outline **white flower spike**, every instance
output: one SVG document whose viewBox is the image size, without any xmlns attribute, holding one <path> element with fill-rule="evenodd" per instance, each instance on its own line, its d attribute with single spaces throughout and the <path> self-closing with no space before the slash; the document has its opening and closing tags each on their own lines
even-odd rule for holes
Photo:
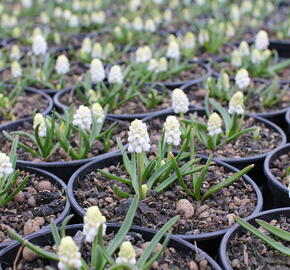
<svg viewBox="0 0 290 270">
<path fill-rule="evenodd" d="M 217 135 L 221 133 L 222 133 L 222 120 L 218 114 L 216 113 L 212 113 L 209 118 L 207 125 L 208 134 L 211 136 Z"/>
<path fill-rule="evenodd" d="M 3 176 L 7 176 L 13 172 L 12 164 L 10 160 L 9 156 L 8 156 L 4 153 L 0 153 L 0 178 L 5 177 Z"/>
<path fill-rule="evenodd" d="M 61 242 L 59 246 L 57 254 L 58 254 L 59 258 L 58 268 L 61 270 L 72 269 L 80 269 L 82 265 L 81 259 L 81 255 L 78 247 L 74 241 L 71 236 L 66 236 L 61 239 Z"/>
<path fill-rule="evenodd" d="M 152 52 L 150 47 L 148 46 L 142 46 L 144 47 L 139 47 L 136 51 L 136 61 L 137 63 L 141 63 L 148 62 L 152 57 Z"/>
<path fill-rule="evenodd" d="M 10 55 L 10 59 L 13 60 L 18 61 L 20 59 L 21 55 L 21 53 L 19 47 L 17 45 L 13 45 L 11 49 Z"/>
<path fill-rule="evenodd" d="M 186 95 L 181 89 L 177 88 L 172 92 L 172 108 L 173 106 L 174 113 L 185 113 L 188 111 L 189 107 L 189 101 Z"/>
<path fill-rule="evenodd" d="M 165 132 L 164 137 L 166 143 L 169 144 L 173 144 L 174 146 L 178 146 L 180 143 L 181 139 L 180 137 L 181 133 L 180 128 L 180 124 L 178 120 L 175 116 L 169 116 L 166 118 L 166 122 L 164 124 L 164 128 Z"/>
<path fill-rule="evenodd" d="M 77 110 L 74 115 L 73 118 L 73 125 L 74 125 L 83 129 L 88 130 L 91 128 L 92 120 L 91 111 L 87 106 L 81 105 Z"/>
<path fill-rule="evenodd" d="M 180 50 L 178 42 L 175 40 L 171 40 L 173 41 L 170 41 L 167 51 L 166 56 L 169 58 L 178 59 L 180 56 Z"/>
<path fill-rule="evenodd" d="M 104 236 L 106 229 L 106 219 L 102 214 L 97 206 L 92 206 L 88 208 L 84 217 L 84 223 L 83 232 L 85 236 L 85 240 L 90 243 L 93 242 L 98 233 L 100 227 L 102 224 L 103 234 Z"/>
<path fill-rule="evenodd" d="M 264 50 L 268 48 L 269 44 L 269 38 L 267 32 L 263 30 L 259 31 L 256 37 L 255 42 L 255 47 L 259 50 Z"/>
<path fill-rule="evenodd" d="M 41 137 L 46 137 L 47 130 L 46 129 L 45 119 L 41 113 L 36 113 L 33 120 L 33 129 L 35 130 L 39 124 L 38 133 L 38 135 Z"/>
<path fill-rule="evenodd" d="M 92 83 L 96 83 L 101 82 L 105 79 L 105 70 L 102 61 L 98 59 L 93 59 L 90 65 L 90 71 L 91 79 Z"/>
<path fill-rule="evenodd" d="M 250 49 L 248 43 L 246 41 L 242 41 L 239 46 L 239 53 L 241 57 L 248 56 L 250 55 Z"/>
<path fill-rule="evenodd" d="M 97 103 L 93 103 L 92 108 L 91 106 L 92 112 L 93 114 L 96 119 L 97 124 L 98 123 L 102 123 L 105 117 L 103 108 L 102 107 L 99 103 L 95 102 Z"/>
<path fill-rule="evenodd" d="M 116 258 L 116 263 L 119 264 L 130 264 L 134 265 L 137 263 L 136 258 L 136 253 L 133 246 L 132 245 L 129 241 L 124 241 L 121 246 L 120 249 L 118 256 L 117 260 Z"/>
<path fill-rule="evenodd" d="M 242 64 L 242 60 L 238 50 L 234 50 L 232 53 L 231 58 L 231 65 L 237 68 L 238 66 L 239 68 Z"/>
<path fill-rule="evenodd" d="M 70 64 L 68 58 L 63 54 L 61 55 L 59 55 L 56 61 L 55 70 L 56 68 L 57 73 L 63 75 L 69 72 L 70 68 Z"/>
<path fill-rule="evenodd" d="M 239 91 L 233 95 L 229 103 L 229 107 L 228 112 L 231 114 L 235 113 L 240 114 L 244 114 L 244 96 L 242 92 Z"/>
<path fill-rule="evenodd" d="M 145 123 L 144 124 L 141 120 L 135 119 L 131 124 L 129 128 L 128 136 L 128 140 L 129 144 L 128 149 L 129 152 L 141 153 L 143 151 L 148 152 L 151 146 L 149 145 L 150 139 L 147 131 L 147 127 Z"/>
<path fill-rule="evenodd" d="M 111 83 L 122 84 L 123 82 L 123 76 L 121 68 L 119 65 L 114 65 L 110 70 L 108 75 L 108 79 L 109 83 Z"/>
<path fill-rule="evenodd" d="M 250 85 L 251 79 L 250 79 L 248 71 L 244 69 L 240 69 L 237 73 L 235 77 L 235 82 L 239 89 L 244 89 L 248 87 Z"/>
<path fill-rule="evenodd" d="M 32 51 L 36 56 L 40 55 L 44 55 L 47 51 L 47 45 L 46 41 L 42 35 L 40 34 L 33 37 Z"/>
<path fill-rule="evenodd" d="M 11 73 L 14 78 L 18 78 L 22 76 L 22 70 L 20 65 L 19 62 L 15 61 L 14 61 L 11 66 Z"/>
</svg>

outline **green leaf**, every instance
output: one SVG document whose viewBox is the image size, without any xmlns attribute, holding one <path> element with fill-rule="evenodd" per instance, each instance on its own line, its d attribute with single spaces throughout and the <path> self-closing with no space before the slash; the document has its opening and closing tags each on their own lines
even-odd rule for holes
<svg viewBox="0 0 290 270">
<path fill-rule="evenodd" d="M 258 128 L 254 127 L 250 127 L 252 128 L 247 128 L 238 132 L 230 137 L 226 138 L 223 142 L 224 143 L 228 143 L 236 139 L 245 134 L 256 130 Z"/>
<path fill-rule="evenodd" d="M 125 167 L 127 171 L 130 175 L 132 178 L 133 172 L 133 168 L 131 167 L 133 167 L 132 163 L 129 159 L 125 149 L 120 139 L 121 138 L 117 138 L 117 143 L 120 150 L 123 158 L 123 162 Z"/>
<path fill-rule="evenodd" d="M 62 223 L 61 227 L 60 228 L 60 233 L 61 237 L 65 237 L 65 230 L 67 225 L 72 218 L 73 218 L 74 214 L 70 214 L 72 215 L 67 216 Z"/>
<path fill-rule="evenodd" d="M 50 226 L 53 238 L 55 243 L 57 247 L 59 246 L 61 242 L 61 238 L 56 225 L 53 219 L 50 224 Z"/>
<path fill-rule="evenodd" d="M 119 197 L 123 198 L 127 198 L 131 197 L 131 194 L 128 193 L 121 190 L 118 185 L 114 185 L 113 188 L 114 193 Z"/>
<path fill-rule="evenodd" d="M 231 118 L 228 112 L 218 103 L 215 100 L 211 99 L 208 101 L 215 107 L 217 111 L 221 114 L 224 121 L 225 123 L 226 133 L 227 135 L 229 131 L 231 126 Z"/>
<path fill-rule="evenodd" d="M 201 199 L 202 201 L 206 199 L 213 193 L 221 189 L 222 188 L 227 186 L 233 182 L 237 180 L 249 171 L 254 167 L 254 164 L 253 164 L 246 167 L 233 175 L 227 179 L 223 181 L 216 185 L 215 185 L 208 189 L 202 197 Z"/>
<path fill-rule="evenodd" d="M 263 241 L 271 247 L 275 249 L 283 254 L 287 256 L 290 256 L 290 249 L 284 246 L 278 242 L 274 240 L 260 231 L 252 225 L 242 219 L 238 217 L 234 217 L 234 220 L 238 223 L 244 228 L 248 231 L 250 232 Z"/>
<path fill-rule="evenodd" d="M 286 231 L 276 227 L 262 220 L 258 219 L 254 220 L 261 226 L 274 235 L 278 237 L 283 240 L 288 241 L 290 242 L 290 233 Z"/>
<path fill-rule="evenodd" d="M 130 185 L 132 184 L 131 181 L 128 180 L 112 174 L 100 169 L 96 170 L 102 174 L 102 175 L 111 179 L 125 184 Z"/>
</svg>

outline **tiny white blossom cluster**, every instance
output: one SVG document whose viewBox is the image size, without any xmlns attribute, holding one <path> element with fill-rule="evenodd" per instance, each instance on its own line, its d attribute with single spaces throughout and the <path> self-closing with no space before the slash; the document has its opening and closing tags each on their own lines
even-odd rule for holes
<svg viewBox="0 0 290 270">
<path fill-rule="evenodd" d="M 32 51 L 36 56 L 41 55 L 42 55 L 46 54 L 47 50 L 47 44 L 45 38 L 40 34 L 33 36 Z"/>
<path fill-rule="evenodd" d="M 82 265 L 81 259 L 81 255 L 78 247 L 74 241 L 71 236 L 66 236 L 61 239 L 61 242 L 58 248 L 58 252 L 57 253 L 59 257 L 59 259 L 58 268 L 61 270 L 65 270 L 69 268 L 72 269 L 80 269 Z"/>
<path fill-rule="evenodd" d="M 33 127 L 34 131 L 39 125 L 38 131 L 38 135 L 41 137 L 46 137 L 47 131 L 45 121 L 45 119 L 41 113 L 36 113 L 33 120 Z"/>
<path fill-rule="evenodd" d="M 244 96 L 242 92 L 239 91 L 233 95 L 229 103 L 229 107 L 228 112 L 231 114 L 235 113 L 240 114 L 244 114 Z"/>
<path fill-rule="evenodd" d="M 153 58 L 149 61 L 148 68 L 146 68 L 150 71 L 155 71 L 157 73 L 166 72 L 168 68 L 168 62 L 166 58 L 165 57 L 161 57 L 159 61 L 157 59 Z"/>
<path fill-rule="evenodd" d="M 180 143 L 181 139 L 180 137 L 181 133 L 180 128 L 180 124 L 178 120 L 175 116 L 169 116 L 166 118 L 166 122 L 164 124 L 164 128 L 165 132 L 164 137 L 166 143 L 169 144 L 173 144 L 174 146 L 178 146 Z"/>
<path fill-rule="evenodd" d="M 129 128 L 128 136 L 128 140 L 129 144 L 128 149 L 129 152 L 141 153 L 143 151 L 149 151 L 150 147 L 151 147 L 149 143 L 150 139 L 147 131 L 147 127 L 145 123 L 144 124 L 141 120 L 135 119 L 131 124 Z"/>
<path fill-rule="evenodd" d="M 13 169 L 12 164 L 10 160 L 9 156 L 8 156 L 4 153 L 0 153 L 0 178 L 5 177 L 3 176 L 7 176 L 13 172 Z"/>
<path fill-rule="evenodd" d="M 166 55 L 168 58 L 177 59 L 180 57 L 180 50 L 178 42 L 175 40 L 171 40 L 168 46 Z"/>
<path fill-rule="evenodd" d="M 104 111 L 102 107 L 99 103 L 96 102 L 92 104 L 91 108 L 93 115 L 96 119 L 97 124 L 98 123 L 102 123 L 104 120 L 105 116 Z"/>
<path fill-rule="evenodd" d="M 244 69 L 240 69 L 236 74 L 235 78 L 235 82 L 239 89 L 244 89 L 248 87 L 250 85 L 251 79 L 250 79 L 248 71 Z"/>
<path fill-rule="evenodd" d="M 262 30 L 260 30 L 257 35 L 255 41 L 255 48 L 259 50 L 263 50 L 268 49 L 269 43 L 270 45 L 268 34 L 266 31 Z"/>
<path fill-rule="evenodd" d="M 112 66 L 110 70 L 108 75 L 108 79 L 109 83 L 111 83 L 122 84 L 123 82 L 123 76 L 121 68 L 119 65 L 116 65 Z"/>
<path fill-rule="evenodd" d="M 55 68 L 58 74 L 63 75 L 69 72 L 70 66 L 70 64 L 68 58 L 67 59 L 66 55 L 62 54 L 63 55 L 59 55 L 56 61 L 56 63 Z"/>
<path fill-rule="evenodd" d="M 91 79 L 92 83 L 96 83 L 100 82 L 104 80 L 106 75 L 105 74 L 105 70 L 102 61 L 98 59 L 93 59 L 90 65 L 90 71 Z"/>
<path fill-rule="evenodd" d="M 97 206 L 92 206 L 87 209 L 86 214 L 84 217 L 84 223 L 83 232 L 85 236 L 85 240 L 90 243 L 94 240 L 98 233 L 100 226 L 102 225 L 103 232 L 102 232 L 104 236 L 106 229 L 106 219 L 102 214 Z"/>
<path fill-rule="evenodd" d="M 212 136 L 217 135 L 221 133 L 222 133 L 222 120 L 218 114 L 216 113 L 212 113 L 209 118 L 207 125 L 208 134 Z"/>
<path fill-rule="evenodd" d="M 172 92 L 172 107 L 175 113 L 185 113 L 188 111 L 189 107 L 189 101 L 187 97 L 183 91 L 181 89 L 177 88 Z"/>
<path fill-rule="evenodd" d="M 20 65 L 19 62 L 15 61 L 14 61 L 11 66 L 11 74 L 14 78 L 18 78 L 22 76 L 22 70 Z"/>
<path fill-rule="evenodd" d="M 133 246 L 132 245 L 129 241 L 124 241 L 121 245 L 120 250 L 117 257 L 116 262 L 118 264 L 129 264 L 127 263 L 134 265 L 137 263 L 136 258 L 136 253 Z"/>
<path fill-rule="evenodd" d="M 139 47 L 136 51 L 136 61 L 137 63 L 141 63 L 148 62 L 152 57 L 152 52 L 150 47 L 148 46 L 142 46 L 144 47 Z"/>
<path fill-rule="evenodd" d="M 87 106 L 81 105 L 76 111 L 73 117 L 73 125 L 74 125 L 81 128 L 86 130 L 90 130 L 90 129 L 92 122 L 91 110 Z"/>
</svg>

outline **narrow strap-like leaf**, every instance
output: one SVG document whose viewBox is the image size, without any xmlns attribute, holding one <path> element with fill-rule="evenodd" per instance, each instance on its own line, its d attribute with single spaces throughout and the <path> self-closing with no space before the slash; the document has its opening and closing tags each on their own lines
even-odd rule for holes
<svg viewBox="0 0 290 270">
<path fill-rule="evenodd" d="M 121 190 L 118 185 L 114 185 L 113 188 L 114 193 L 119 197 L 123 198 L 127 198 L 131 197 L 131 194 L 128 193 Z"/>
<path fill-rule="evenodd" d="M 112 174 L 100 169 L 96 170 L 101 173 L 104 176 L 111 179 L 125 184 L 130 185 L 132 184 L 131 181 L 120 177 Z"/>
</svg>

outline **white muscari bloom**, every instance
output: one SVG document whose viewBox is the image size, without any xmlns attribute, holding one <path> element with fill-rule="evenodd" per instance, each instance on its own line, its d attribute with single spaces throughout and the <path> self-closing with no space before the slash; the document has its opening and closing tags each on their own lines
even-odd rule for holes
<svg viewBox="0 0 290 270">
<path fill-rule="evenodd" d="M 172 95 L 172 107 L 175 113 L 185 113 L 188 111 L 189 107 L 189 101 L 186 95 L 181 89 L 177 88 L 173 90 Z"/>
<path fill-rule="evenodd" d="M 104 11 L 101 11 L 97 12 L 93 12 L 91 15 L 91 19 L 93 23 L 102 24 L 104 23 L 106 19 L 106 15 Z"/>
<path fill-rule="evenodd" d="M 209 33 L 207 29 L 201 29 L 198 35 L 198 41 L 200 45 L 204 45 L 205 43 L 209 42 L 210 36 L 209 38 Z"/>
<path fill-rule="evenodd" d="M 166 9 L 163 15 L 164 21 L 168 23 L 172 21 L 172 13 L 170 9 Z"/>
<path fill-rule="evenodd" d="M 61 240 L 60 244 L 58 248 L 58 252 L 57 252 L 59 259 L 58 268 L 61 270 L 65 270 L 69 268 L 72 269 L 80 269 L 82 265 L 81 259 L 81 255 L 78 247 L 74 241 L 71 236 L 66 236 L 61 239 Z"/>
<path fill-rule="evenodd" d="M 239 7 L 235 4 L 234 3 L 231 7 L 230 16 L 234 23 L 237 24 L 239 23 L 240 17 L 240 12 Z"/>
<path fill-rule="evenodd" d="M 103 56 L 103 50 L 102 45 L 98 42 L 96 42 L 93 47 L 92 52 L 91 54 L 93 58 L 101 58 L 102 60 Z"/>
<path fill-rule="evenodd" d="M 150 139 L 147 131 L 147 127 L 145 123 L 144 123 L 140 120 L 137 119 L 131 122 L 130 128 L 129 126 L 128 139 L 129 144 L 128 149 L 129 152 L 141 153 L 143 151 L 148 152 L 151 146 L 149 145 Z"/>
<path fill-rule="evenodd" d="M 90 54 L 92 50 L 92 43 L 90 38 L 87 37 L 83 40 L 81 48 L 81 52 L 85 54 Z"/>
<path fill-rule="evenodd" d="M 61 18 L 63 14 L 63 12 L 61 8 L 62 7 L 56 7 L 53 12 L 53 16 L 56 18 Z"/>
<path fill-rule="evenodd" d="M 157 73 L 166 72 L 168 68 L 168 62 L 166 58 L 167 57 L 164 57 L 160 58 L 159 62 L 159 66 L 158 66 L 156 71 Z"/>
<path fill-rule="evenodd" d="M 67 10 L 64 10 L 63 14 L 63 18 L 68 21 L 68 19 L 69 21 L 72 15 L 72 13 L 69 9 L 65 9 Z"/>
<path fill-rule="evenodd" d="M 20 65 L 19 62 L 15 61 L 14 61 L 11 66 L 11 73 L 14 78 L 17 78 L 22 76 L 22 70 Z"/>
<path fill-rule="evenodd" d="M 92 83 L 96 83 L 100 82 L 104 80 L 106 75 L 105 74 L 105 70 L 102 61 L 98 59 L 93 59 L 90 65 L 90 71 L 91 79 Z"/>
<path fill-rule="evenodd" d="M 99 229 L 102 224 L 103 234 L 104 236 L 106 229 L 106 219 L 102 214 L 97 206 L 92 206 L 88 208 L 84 217 L 84 223 L 83 232 L 85 236 L 85 240 L 90 243 L 93 242 L 93 241 L 98 234 Z"/>
<path fill-rule="evenodd" d="M 156 27 L 155 23 L 152 19 L 148 19 L 145 21 L 144 30 L 152 33 L 156 32 Z"/>
<path fill-rule="evenodd" d="M 226 26 L 226 30 L 225 34 L 226 32 L 226 37 L 229 38 L 234 37 L 235 35 L 235 29 L 233 25 L 229 23 L 227 23 Z"/>
<path fill-rule="evenodd" d="M 22 1 L 22 6 L 25 8 L 31 8 L 32 6 L 32 0 L 22 0 L 21 3 Z"/>
<path fill-rule="evenodd" d="M 13 45 L 11 49 L 10 55 L 10 59 L 12 60 L 16 60 L 16 61 L 20 59 L 21 55 L 21 53 L 19 47 L 17 45 Z"/>
<path fill-rule="evenodd" d="M 236 73 L 235 78 L 235 82 L 239 89 L 244 89 L 248 87 L 250 85 L 251 79 L 250 79 L 248 71 L 244 69 L 241 69 Z"/>
<path fill-rule="evenodd" d="M 260 30 L 256 36 L 255 41 L 255 48 L 257 48 L 259 50 L 264 50 L 268 48 L 269 44 L 269 38 L 267 32 L 263 30 L 261 30 L 261 32 Z"/>
<path fill-rule="evenodd" d="M 261 53 L 263 56 L 263 60 L 265 60 L 269 58 L 272 54 L 272 52 L 268 49 L 267 49 L 262 52 Z"/>
<path fill-rule="evenodd" d="M 233 95 L 229 103 L 228 113 L 229 112 L 231 114 L 235 113 L 240 114 L 244 114 L 244 96 L 242 92 L 239 91 Z"/>
<path fill-rule="evenodd" d="M 232 53 L 231 58 L 231 65 L 235 67 L 240 67 L 242 64 L 242 60 L 238 50 L 234 50 Z"/>
<path fill-rule="evenodd" d="M 239 46 L 238 51 L 239 49 L 239 53 L 241 57 L 248 56 L 250 55 L 250 49 L 248 43 L 246 41 L 242 41 Z"/>
<path fill-rule="evenodd" d="M 108 79 L 109 83 L 113 83 L 122 84 L 123 82 L 123 76 L 121 68 L 119 65 L 116 65 L 112 66 L 110 70 L 108 75 Z"/>
<path fill-rule="evenodd" d="M 75 11 L 80 11 L 82 7 L 81 2 L 77 0 L 74 0 L 72 4 L 72 9 Z"/>
<path fill-rule="evenodd" d="M 102 123 L 105 117 L 103 108 L 102 107 L 99 103 L 95 102 L 95 104 L 94 102 L 91 108 L 93 114 L 96 119 L 97 124 L 98 123 Z"/>
<path fill-rule="evenodd" d="M 37 35 L 33 37 L 32 50 L 35 55 L 44 55 L 47 51 L 47 44 L 44 37 L 41 35 Z"/>
<path fill-rule="evenodd" d="M 88 130 L 91 128 L 92 120 L 91 110 L 86 106 L 82 105 L 77 109 L 73 117 L 73 125 L 74 125 L 83 129 Z"/>
<path fill-rule="evenodd" d="M 67 55 L 61 54 L 63 55 L 59 55 L 56 61 L 56 63 L 55 68 L 58 74 L 63 74 L 61 75 L 68 73 L 70 69 L 70 63 L 67 57 L 65 56 Z"/>
<path fill-rule="evenodd" d="M 222 120 L 218 114 L 216 113 L 212 113 L 209 118 L 208 123 L 207 121 L 207 126 L 208 134 L 211 136 L 217 135 L 221 133 L 222 133 Z"/>
<path fill-rule="evenodd" d="M 120 250 L 118 254 L 116 261 L 117 264 L 130 264 L 134 265 L 137 263 L 136 258 L 136 253 L 133 246 L 132 245 L 129 241 L 124 241 L 121 245 Z"/>
<path fill-rule="evenodd" d="M 152 52 L 150 47 L 148 46 L 142 46 L 144 47 L 139 47 L 136 51 L 136 61 L 137 63 L 141 63 L 148 62 L 152 57 Z"/>
<path fill-rule="evenodd" d="M 230 80 L 229 76 L 226 72 L 222 72 L 219 77 L 218 80 L 218 82 L 217 83 L 219 88 L 225 90 L 231 89 L 230 88 Z"/>
<path fill-rule="evenodd" d="M 125 27 L 125 28 L 129 28 L 130 24 L 127 18 L 125 17 L 121 17 L 119 23 L 121 25 Z"/>
<path fill-rule="evenodd" d="M 182 41 L 182 47 L 185 49 L 194 49 L 196 45 L 196 39 L 195 35 L 191 32 L 187 32 L 184 37 Z"/>
<path fill-rule="evenodd" d="M 172 40 L 169 44 L 167 49 L 166 56 L 169 58 L 178 59 L 180 56 L 180 50 L 178 42 L 174 40 Z"/>
<path fill-rule="evenodd" d="M 46 127 L 45 120 L 44 116 L 40 113 L 36 113 L 33 120 L 33 129 L 35 130 L 39 124 L 38 135 L 41 137 L 46 137 L 47 131 Z"/>
<path fill-rule="evenodd" d="M 259 64 L 262 62 L 263 62 L 264 59 L 263 52 L 255 48 L 252 50 L 251 57 L 251 61 L 254 65 Z"/>
<path fill-rule="evenodd" d="M 37 28 L 34 28 L 32 34 L 32 38 L 36 37 L 38 35 L 43 35 L 42 31 L 39 27 L 35 27 Z"/>
<path fill-rule="evenodd" d="M 73 28 L 78 27 L 79 25 L 79 19 L 77 15 L 75 14 L 73 14 L 69 20 L 69 26 Z"/>
<path fill-rule="evenodd" d="M 154 58 L 150 59 L 147 69 L 150 71 L 156 71 L 159 65 L 158 61 Z"/>
<path fill-rule="evenodd" d="M 180 128 L 180 124 L 178 120 L 175 116 L 169 116 L 166 118 L 166 122 L 164 124 L 164 128 L 165 132 L 164 137 L 166 143 L 169 144 L 174 144 L 172 145 L 177 146 L 179 145 L 181 140 L 180 137 L 181 133 Z"/>
<path fill-rule="evenodd" d="M 139 17 L 135 17 L 135 18 L 132 23 L 132 28 L 137 31 L 139 31 L 143 30 L 143 22 L 141 18 Z"/>
<path fill-rule="evenodd" d="M 104 55 L 107 56 L 111 55 L 115 50 L 115 48 L 112 42 L 109 42 L 105 45 L 104 50 Z"/>
<path fill-rule="evenodd" d="M 10 160 L 9 156 L 8 156 L 4 153 L 0 153 L 0 178 L 5 177 L 3 176 L 7 176 L 13 172 L 13 169 L 12 164 Z"/>
<path fill-rule="evenodd" d="M 241 7 L 240 9 L 241 13 L 244 13 L 242 14 L 250 12 L 253 8 L 253 6 L 251 0 L 245 0 L 241 2 Z"/>
</svg>

